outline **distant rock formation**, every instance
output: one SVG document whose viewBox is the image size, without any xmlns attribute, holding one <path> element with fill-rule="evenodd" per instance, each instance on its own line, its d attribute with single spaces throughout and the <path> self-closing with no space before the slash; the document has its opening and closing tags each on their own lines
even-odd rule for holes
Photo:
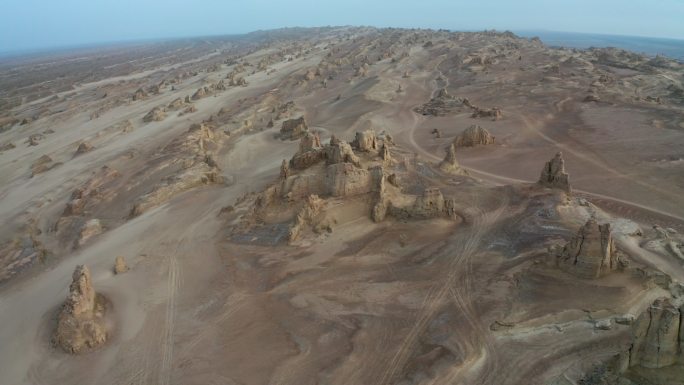
<svg viewBox="0 0 684 385">
<path fill-rule="evenodd" d="M 557 259 L 558 266 L 563 270 L 583 278 L 599 278 L 619 268 L 619 261 L 616 248 L 613 241 L 610 228 L 610 224 L 599 225 L 594 219 L 590 219 L 564 247 Z"/>
<path fill-rule="evenodd" d="M 121 274 L 127 272 L 129 269 L 123 256 L 117 256 L 115 259 L 114 269 L 114 273 L 117 274 Z"/>
<path fill-rule="evenodd" d="M 90 219 L 84 223 L 79 232 L 79 237 L 76 241 L 76 247 L 83 246 L 88 240 L 97 235 L 101 234 L 103 230 L 99 219 Z"/>
<path fill-rule="evenodd" d="M 432 98 L 426 103 L 416 108 L 415 111 L 423 115 L 442 116 L 449 114 L 457 108 L 467 106 L 464 102 L 468 99 L 462 98 L 456 98 L 450 95 L 445 88 L 441 88 L 433 98 Z"/>
<path fill-rule="evenodd" d="M 479 145 L 486 145 L 493 144 L 496 138 L 492 135 L 485 129 L 478 125 L 472 125 L 466 129 L 454 139 L 453 144 L 456 147 L 469 147 Z"/>
<path fill-rule="evenodd" d="M 569 175 L 565 172 L 563 156 L 561 152 L 558 152 L 551 160 L 546 163 L 542 171 L 538 183 L 545 187 L 560 189 L 568 193 L 571 193 L 571 187 L 569 183 Z"/>
<path fill-rule="evenodd" d="M 201 87 L 192 95 L 191 99 L 193 100 L 197 100 L 201 99 L 205 97 L 209 94 L 209 89 L 206 87 Z"/>
<path fill-rule="evenodd" d="M 43 155 L 31 165 L 31 177 L 47 171 L 61 164 L 62 163 L 57 163 L 53 162 L 52 158 L 47 155 Z"/>
<path fill-rule="evenodd" d="M 453 143 L 448 146 L 446 150 L 446 154 L 444 160 L 439 164 L 439 168 L 443 171 L 448 173 L 457 174 L 466 174 L 465 170 L 461 168 L 456 158 L 456 151 Z"/>
<path fill-rule="evenodd" d="M 281 139 L 290 140 L 298 140 L 308 132 L 308 127 L 305 120 L 303 116 L 295 119 L 291 119 L 283 121 L 280 131 L 280 135 Z"/>
<path fill-rule="evenodd" d="M 143 117 L 143 121 L 145 122 L 160 121 L 164 120 L 166 117 L 166 113 L 164 108 L 160 107 L 155 107 Z"/>
<path fill-rule="evenodd" d="M 147 96 L 147 94 L 143 88 L 139 88 L 133 95 L 131 100 L 136 101 L 145 99 Z"/>
<path fill-rule="evenodd" d="M 499 108 L 495 107 L 488 109 L 484 109 L 477 107 L 473 106 L 473 112 L 471 117 L 475 118 L 484 117 L 490 117 L 494 120 L 500 120 L 503 116 L 502 112 Z"/>
<path fill-rule="evenodd" d="M 78 265 L 74 271 L 67 299 L 58 317 L 58 322 L 54 337 L 55 343 L 68 353 L 79 353 L 89 348 L 93 348 L 103 344 L 107 338 L 107 333 L 103 317 L 105 310 L 104 301 L 94 290 L 89 269 L 83 265 Z"/>
<path fill-rule="evenodd" d="M 282 180 L 286 179 L 291 175 L 288 162 L 284 159 L 281 164 L 280 173 L 280 177 Z"/>
<path fill-rule="evenodd" d="M 76 155 L 77 155 L 89 152 L 93 150 L 94 148 L 94 146 L 88 142 L 83 141 L 85 142 L 80 143 L 76 151 Z"/>
<path fill-rule="evenodd" d="M 185 104 L 185 103 L 182 98 L 178 98 L 174 100 L 167 106 L 167 110 L 171 110 L 173 111 L 181 109 Z"/>
</svg>

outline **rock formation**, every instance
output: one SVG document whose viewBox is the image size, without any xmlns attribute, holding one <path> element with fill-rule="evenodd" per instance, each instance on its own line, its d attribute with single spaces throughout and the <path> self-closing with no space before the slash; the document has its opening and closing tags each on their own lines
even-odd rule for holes
<svg viewBox="0 0 684 385">
<path fill-rule="evenodd" d="M 325 153 L 321 147 L 319 135 L 307 131 L 301 138 L 300 141 L 299 151 L 294 155 L 290 162 L 291 166 L 296 169 L 305 169 L 318 162 L 323 160 Z"/>
<path fill-rule="evenodd" d="M 560 189 L 568 193 L 572 192 L 569 182 L 569 175 L 565 172 L 564 165 L 564 161 L 561 152 L 558 152 L 551 160 L 546 163 L 541 173 L 538 183 L 545 187 Z"/>
<path fill-rule="evenodd" d="M 103 191 L 105 186 L 113 181 L 120 176 L 119 172 L 107 166 L 103 166 L 88 180 L 78 188 L 73 191 L 69 200 L 61 216 L 82 215 L 88 206 L 92 206 L 91 202 L 106 198 L 113 193 L 107 194 Z"/>
<path fill-rule="evenodd" d="M 284 159 L 281 164 L 280 171 L 280 178 L 283 179 L 287 179 L 290 175 L 290 171 L 288 162 Z"/>
<path fill-rule="evenodd" d="M 680 348 L 684 343 L 684 324 L 681 319 L 684 312 L 684 304 L 678 307 L 674 305 L 670 299 L 662 298 L 656 300 L 651 306 L 638 317 L 632 327 L 632 343 L 626 355 L 628 367 L 640 366 L 646 368 L 660 368 L 683 362 L 684 356 Z"/>
<path fill-rule="evenodd" d="M 301 138 L 308 131 L 308 127 L 305 120 L 303 116 L 296 119 L 291 119 L 283 121 L 280 131 L 280 135 L 281 139 L 290 140 L 296 140 Z"/>
<path fill-rule="evenodd" d="M 478 125 L 472 125 L 466 129 L 453 140 L 453 145 L 457 147 L 469 147 L 479 145 L 486 145 L 493 144 L 496 138 L 490 134 L 487 130 Z"/>
<path fill-rule="evenodd" d="M 490 117 L 494 119 L 492 120 L 499 120 L 504 116 L 499 108 L 495 107 L 488 109 L 482 109 L 478 107 L 473 107 L 473 112 L 472 117 L 474 118 L 485 117 Z"/>
<path fill-rule="evenodd" d="M 206 97 L 209 92 L 208 88 L 206 87 L 200 87 L 192 96 L 191 100 L 198 100 L 203 98 Z"/>
<path fill-rule="evenodd" d="M 181 109 L 184 105 L 185 103 L 182 98 L 178 98 L 174 100 L 167 106 L 167 110 L 171 110 L 173 111 Z"/>
<path fill-rule="evenodd" d="M 90 219 L 84 223 L 79 232 L 79 237 L 77 241 L 75 246 L 78 247 L 83 246 L 88 240 L 97 235 L 101 234 L 103 230 L 99 219 Z"/>
<path fill-rule="evenodd" d="M 61 164 L 62 163 L 54 163 L 51 157 L 47 155 L 43 155 L 31 165 L 31 177 L 47 171 Z"/>
<path fill-rule="evenodd" d="M 326 192 L 331 196 L 349 196 L 367 193 L 372 191 L 372 176 L 369 171 L 358 167 L 350 163 L 338 163 L 327 166 L 326 171 L 325 180 Z"/>
<path fill-rule="evenodd" d="M 616 249 L 611 235 L 610 224 L 599 225 L 594 219 L 590 219 L 565 246 L 557 260 L 558 265 L 561 269 L 583 278 L 598 278 L 605 275 L 618 268 L 619 262 Z"/>
<path fill-rule="evenodd" d="M 351 145 L 358 150 L 364 152 L 372 152 L 378 150 L 377 137 L 374 130 L 370 129 L 362 132 L 357 132 L 354 140 Z"/>
<path fill-rule="evenodd" d="M 315 219 L 319 215 L 324 204 L 324 201 L 317 196 L 312 194 L 307 198 L 303 207 L 297 215 L 294 222 L 290 227 L 288 234 L 289 241 L 293 241 L 297 239 L 306 226 L 314 224 Z"/>
<path fill-rule="evenodd" d="M 455 146 L 453 143 L 448 146 L 446 151 L 446 155 L 443 161 L 439 164 L 439 168 L 443 171 L 448 173 L 459 174 L 465 174 L 465 170 L 461 168 L 456 158 L 456 153 Z"/>
<path fill-rule="evenodd" d="M 94 146 L 88 142 L 83 142 L 81 143 L 80 143 L 76 151 L 76 155 L 77 155 L 92 151 L 94 148 Z"/>
<path fill-rule="evenodd" d="M 67 352 L 72 353 L 79 353 L 89 348 L 97 347 L 106 341 L 107 333 L 103 317 L 105 311 L 104 300 L 94 291 L 89 270 L 86 266 L 78 265 L 74 271 L 68 297 L 59 314 L 57 327 L 54 337 L 54 342 Z"/>
<path fill-rule="evenodd" d="M 132 99 L 134 101 L 136 101 L 144 99 L 147 97 L 147 93 L 145 92 L 143 88 L 140 88 L 133 94 Z"/>
<path fill-rule="evenodd" d="M 166 117 L 166 113 L 163 107 L 155 107 L 143 117 L 143 121 L 145 122 L 160 121 L 164 120 Z"/>
<path fill-rule="evenodd" d="M 442 116 L 449 114 L 457 108 L 467 106 L 464 102 L 468 99 L 452 97 L 444 87 L 437 92 L 437 94 L 426 103 L 416 108 L 415 111 L 423 115 Z"/>
<path fill-rule="evenodd" d="M 114 269 L 114 273 L 117 274 L 121 274 L 127 272 L 129 269 L 123 256 L 117 256 L 115 259 Z"/>
<path fill-rule="evenodd" d="M 346 142 L 340 140 L 333 136 L 330 140 L 330 145 L 326 147 L 326 158 L 327 164 L 348 163 L 358 166 L 360 165 L 360 160 L 356 154 L 354 154 L 352 147 Z"/>
</svg>

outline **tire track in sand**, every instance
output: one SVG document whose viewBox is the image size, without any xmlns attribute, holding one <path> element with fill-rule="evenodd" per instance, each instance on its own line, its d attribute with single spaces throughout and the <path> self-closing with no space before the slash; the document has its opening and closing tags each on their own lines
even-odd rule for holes
<svg viewBox="0 0 684 385">
<path fill-rule="evenodd" d="M 161 351 L 161 358 L 159 380 L 159 385 L 169 385 L 171 380 L 173 349 L 173 337 L 175 324 L 176 298 L 177 290 L 180 285 L 180 277 L 176 255 L 175 253 L 169 257 L 169 269 L 167 286 L 168 298 L 167 302 L 164 327 L 162 332 Z"/>
</svg>

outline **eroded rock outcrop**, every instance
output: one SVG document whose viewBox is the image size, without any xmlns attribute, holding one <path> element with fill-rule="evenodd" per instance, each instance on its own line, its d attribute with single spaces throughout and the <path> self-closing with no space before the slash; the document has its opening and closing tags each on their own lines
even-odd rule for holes
<svg viewBox="0 0 684 385">
<path fill-rule="evenodd" d="M 492 135 L 485 129 L 478 125 L 472 125 L 466 129 L 453 140 L 453 145 L 457 147 L 470 147 L 480 145 L 486 145 L 493 144 L 496 138 Z"/>
<path fill-rule="evenodd" d="M 616 248 L 611 233 L 610 224 L 607 223 L 602 225 L 598 224 L 596 220 L 590 219 L 566 245 L 562 250 L 557 260 L 558 265 L 561 269 L 583 278 L 598 278 L 607 274 L 619 268 L 619 260 Z"/>
<path fill-rule="evenodd" d="M 663 298 L 657 300 L 637 318 L 632 328 L 632 343 L 627 353 L 628 361 L 628 367 L 640 366 L 646 368 L 661 368 L 684 362 L 684 357 L 680 348 L 684 343 L 684 323 L 682 323 L 682 314 L 684 314 L 684 304 L 677 306 L 669 299 Z"/>
<path fill-rule="evenodd" d="M 78 265 L 72 276 L 72 282 L 69 288 L 69 295 L 58 316 L 58 322 L 54 337 L 55 343 L 68 353 L 80 353 L 87 349 L 102 345 L 107 340 L 107 332 L 104 319 L 105 307 L 105 300 L 96 293 L 93 287 L 89 269 L 83 265 Z"/>
<path fill-rule="evenodd" d="M 370 152 L 378 150 L 378 144 L 377 137 L 374 130 L 371 129 L 360 132 L 357 132 L 354 140 L 351 145 L 358 150 L 364 152 Z"/>
<path fill-rule="evenodd" d="M 315 164 L 324 159 L 325 153 L 321 146 L 319 135 L 311 132 L 305 132 L 304 136 L 301 137 L 300 142 L 299 150 L 290 161 L 290 166 L 296 169 L 305 169 Z"/>
<path fill-rule="evenodd" d="M 93 150 L 94 148 L 94 146 L 88 142 L 84 142 L 80 143 L 76 151 L 76 155 L 77 155 L 89 152 Z"/>
<path fill-rule="evenodd" d="M 304 205 L 297 215 L 294 222 L 289 228 L 288 237 L 289 241 L 293 241 L 297 239 L 302 231 L 308 226 L 313 225 L 316 218 L 319 215 L 324 204 L 324 201 L 317 196 L 312 194 L 306 200 Z"/>
<path fill-rule="evenodd" d="M 147 96 L 147 94 L 143 88 L 138 88 L 140 89 L 136 90 L 132 97 L 132 100 L 135 101 L 142 100 L 146 98 Z"/>
<path fill-rule="evenodd" d="M 437 94 L 426 103 L 416 108 L 415 111 L 423 115 L 442 116 L 449 114 L 459 107 L 468 106 L 470 105 L 466 103 L 467 99 L 463 98 L 457 98 L 449 94 L 444 87 L 437 92 Z"/>
<path fill-rule="evenodd" d="M 193 100 L 197 100 L 201 99 L 205 97 L 209 94 L 209 90 L 208 87 L 201 87 L 192 95 L 191 99 Z"/>
<path fill-rule="evenodd" d="M 164 108 L 160 107 L 155 107 L 143 117 L 143 121 L 145 122 L 160 121 L 164 120 L 166 117 L 166 112 Z"/>
<path fill-rule="evenodd" d="M 305 120 L 303 116 L 295 119 L 291 119 L 283 121 L 280 131 L 280 135 L 281 139 L 288 140 L 295 140 L 299 139 L 303 136 L 308 132 L 308 127 Z"/>
<path fill-rule="evenodd" d="M 52 158 L 47 155 L 43 155 L 31 165 L 31 177 L 47 171 L 62 164 L 60 163 L 53 162 Z"/>
<path fill-rule="evenodd" d="M 560 151 L 551 160 L 546 163 L 542 171 L 538 183 L 545 187 L 560 189 L 568 193 L 572 192 L 569 182 L 569 176 L 565 171 L 564 164 L 564 160 Z"/>
<path fill-rule="evenodd" d="M 499 120 L 504 116 L 500 108 L 494 107 L 488 109 L 484 108 L 481 108 L 473 106 L 473 112 L 471 116 L 474 118 L 486 117 L 490 117 L 494 120 Z"/>
</svg>

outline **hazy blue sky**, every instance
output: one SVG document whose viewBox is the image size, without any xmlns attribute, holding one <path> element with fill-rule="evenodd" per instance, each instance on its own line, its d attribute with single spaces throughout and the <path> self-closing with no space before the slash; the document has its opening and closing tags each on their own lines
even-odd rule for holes
<svg viewBox="0 0 684 385">
<path fill-rule="evenodd" d="M 495 29 L 500 30 L 528 30 L 533 29 L 680 38 L 684 40 L 684 0 L 433 0 L 343 0 L 333 1 L 317 0 L 29 0 L 0 0 L 2 15 L 0 26 L 0 51 L 6 51 L 138 39 L 241 33 L 259 29 L 268 29 L 289 26 L 357 25 L 436 28 L 459 30 Z"/>
</svg>

